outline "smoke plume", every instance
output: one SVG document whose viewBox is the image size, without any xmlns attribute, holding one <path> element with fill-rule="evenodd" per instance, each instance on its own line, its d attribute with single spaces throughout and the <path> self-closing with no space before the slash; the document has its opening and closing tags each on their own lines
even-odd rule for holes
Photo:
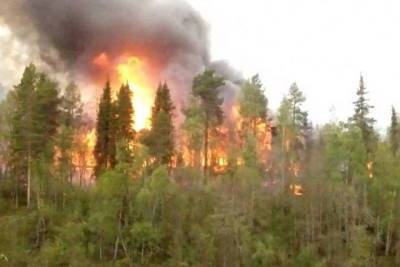
<svg viewBox="0 0 400 267">
<path fill-rule="evenodd" d="M 92 67 L 92 59 L 100 53 L 104 52 L 112 58 L 118 56 L 124 51 L 129 51 L 149 59 L 154 67 L 154 75 L 159 79 L 172 83 L 171 89 L 174 99 L 180 101 L 188 95 L 193 76 L 206 67 L 215 66 L 217 72 L 229 79 L 224 95 L 232 95 L 240 74 L 230 71 L 230 67 L 222 62 L 210 63 L 209 54 L 208 26 L 199 14 L 187 3 L 181 0 L 170 0 L 166 1 L 156 0 L 72 0 L 3 0 L 0 9 L 0 16 L 22 42 L 27 42 L 34 46 L 38 47 L 41 59 L 56 71 L 61 72 L 67 72 L 74 77 L 81 76 L 90 76 L 94 71 Z"/>
</svg>

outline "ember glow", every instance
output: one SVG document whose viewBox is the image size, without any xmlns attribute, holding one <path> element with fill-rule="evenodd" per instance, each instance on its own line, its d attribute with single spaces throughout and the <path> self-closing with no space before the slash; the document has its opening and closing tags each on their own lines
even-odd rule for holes
<svg viewBox="0 0 400 267">
<path fill-rule="evenodd" d="M 298 196 L 302 196 L 303 194 L 303 189 L 302 185 L 298 184 L 291 184 L 290 187 L 291 192 L 292 190 L 293 195 Z"/>
<path fill-rule="evenodd" d="M 150 127 L 150 121 L 151 109 L 154 98 L 155 86 L 148 74 L 151 66 L 145 59 L 131 54 L 132 53 L 125 53 L 112 60 L 106 53 L 102 52 L 93 59 L 93 64 L 109 76 L 111 84 L 115 92 L 123 83 L 128 83 L 133 95 L 132 102 L 135 114 L 134 117 L 134 123 L 133 128 L 138 131 L 138 130 Z"/>
<path fill-rule="evenodd" d="M 374 162 L 370 161 L 368 162 L 367 163 L 367 169 L 369 178 L 373 178 L 373 163 Z"/>
</svg>

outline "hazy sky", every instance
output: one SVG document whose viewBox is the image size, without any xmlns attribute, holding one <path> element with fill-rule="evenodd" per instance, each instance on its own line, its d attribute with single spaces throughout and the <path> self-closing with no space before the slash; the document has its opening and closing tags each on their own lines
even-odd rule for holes
<svg viewBox="0 0 400 267">
<path fill-rule="evenodd" d="M 226 59 L 235 67 L 239 69 L 247 76 L 257 73 L 261 74 L 272 109 L 276 108 L 292 82 L 296 81 L 307 97 L 307 108 L 314 123 L 327 122 L 332 116 L 332 107 L 337 118 L 346 119 L 353 111 L 352 103 L 354 100 L 360 74 L 363 74 L 372 104 L 375 105 L 374 115 L 378 120 L 378 126 L 382 128 L 389 124 L 391 104 L 400 108 L 400 1 L 392 0 L 250 0 L 243 1 L 223 0 L 190 0 L 193 6 L 197 8 L 209 23 L 211 31 L 211 50 L 213 59 Z"/>
</svg>

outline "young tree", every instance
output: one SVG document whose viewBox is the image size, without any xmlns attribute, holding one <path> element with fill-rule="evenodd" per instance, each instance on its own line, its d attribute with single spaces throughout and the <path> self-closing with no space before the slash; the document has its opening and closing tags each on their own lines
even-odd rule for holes
<svg viewBox="0 0 400 267">
<path fill-rule="evenodd" d="M 296 83 L 293 83 L 290 88 L 287 100 L 289 105 L 290 112 L 291 114 L 292 124 L 296 132 L 302 134 L 302 131 L 306 130 L 309 126 L 308 118 L 308 114 L 306 111 L 302 110 L 302 106 L 306 99 L 302 92 L 298 87 Z"/>
<path fill-rule="evenodd" d="M 157 90 L 154 105 L 152 109 L 151 124 L 151 129 L 147 136 L 144 139 L 144 143 L 149 147 L 149 151 L 150 155 L 156 159 L 156 164 L 166 164 L 170 163 L 172 157 L 174 152 L 174 136 L 173 115 L 173 111 L 175 108 L 172 102 L 169 89 L 166 83 L 162 85 L 160 84 Z"/>
<path fill-rule="evenodd" d="M 115 164 L 115 155 L 116 151 L 115 140 L 115 128 L 114 130 L 115 122 L 115 109 L 111 97 L 111 90 L 110 83 L 111 82 L 107 81 L 105 86 L 103 92 L 99 105 L 96 128 L 96 142 L 94 150 L 94 155 L 96 162 L 95 171 L 95 175 L 98 176 L 102 172 L 107 169 L 112 168 Z"/>
<path fill-rule="evenodd" d="M 360 76 L 359 87 L 357 93 L 358 99 L 354 102 L 355 108 L 355 112 L 350 120 L 354 122 L 356 126 L 360 128 L 368 155 L 371 154 L 375 143 L 375 135 L 373 126 L 375 121 L 372 117 L 369 117 L 370 111 L 374 106 L 368 104 L 368 99 L 366 98 L 367 92 L 365 87 L 364 82 L 363 76 Z"/>
<path fill-rule="evenodd" d="M 398 115 L 394 107 L 392 107 L 391 122 L 391 124 L 389 130 L 389 139 L 393 155 L 394 156 L 396 156 L 400 146 L 400 126 L 398 120 Z"/>
<path fill-rule="evenodd" d="M 201 164 L 201 150 L 204 137 L 203 138 L 204 128 L 204 114 L 201 107 L 199 99 L 192 96 L 189 101 L 188 105 L 183 111 L 185 118 L 182 128 L 185 132 L 186 144 L 185 144 L 190 154 L 190 165 L 198 168 Z"/>
<path fill-rule="evenodd" d="M 278 110 L 279 146 L 277 149 L 281 159 L 278 163 L 280 165 L 282 180 L 284 180 L 287 172 L 285 171 L 289 168 L 292 168 L 292 172 L 296 177 L 298 173 L 297 169 L 300 162 L 306 158 L 305 154 L 307 147 L 307 139 L 309 138 L 310 130 L 310 126 L 308 120 L 308 113 L 303 110 L 302 106 L 305 101 L 305 98 L 303 94 L 299 89 L 296 83 L 293 83 L 290 87 L 288 96 L 284 97 Z"/>
<path fill-rule="evenodd" d="M 223 102 L 223 98 L 219 98 L 220 87 L 224 85 L 224 79 L 221 77 L 215 74 L 214 70 L 206 70 L 201 74 L 200 74 L 194 78 L 192 88 L 192 92 L 193 96 L 198 97 L 201 101 L 201 105 L 203 110 L 204 116 L 204 174 L 207 175 L 208 163 L 209 132 L 212 128 L 222 124 L 223 120 L 223 111 L 221 106 Z"/>
<path fill-rule="evenodd" d="M 258 75 L 254 75 L 251 79 L 247 80 L 241 87 L 240 108 L 240 115 L 243 117 L 245 126 L 252 128 L 254 136 L 256 136 L 257 124 L 260 120 L 262 122 L 266 120 L 267 114 L 267 107 L 268 101 L 264 94 L 261 82 Z"/>
</svg>

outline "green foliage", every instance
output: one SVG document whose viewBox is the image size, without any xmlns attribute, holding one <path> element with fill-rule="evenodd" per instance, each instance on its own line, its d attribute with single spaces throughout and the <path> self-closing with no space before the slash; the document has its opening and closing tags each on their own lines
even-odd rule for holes
<svg viewBox="0 0 400 267">
<path fill-rule="evenodd" d="M 200 74 L 194 78 L 192 88 L 192 92 L 193 96 L 200 98 L 203 111 L 205 115 L 205 121 L 211 126 L 216 126 L 221 124 L 223 119 L 223 111 L 221 107 L 223 99 L 219 97 L 220 87 L 224 85 L 224 78 L 217 76 L 213 70 L 206 70 L 201 74 Z"/>
<path fill-rule="evenodd" d="M 392 107 L 391 122 L 391 124 L 389 130 L 389 140 L 391 145 L 391 149 L 394 156 L 396 156 L 400 146 L 400 126 L 398 120 L 398 115 L 394 107 Z"/>
<path fill-rule="evenodd" d="M 201 111 L 204 115 L 203 114 L 204 122 L 204 148 L 203 152 L 204 158 L 204 174 L 207 175 L 207 169 L 209 164 L 208 160 L 209 138 L 209 129 L 221 125 L 223 121 L 223 112 L 222 107 L 223 99 L 219 97 L 220 87 L 224 85 L 224 78 L 217 76 L 213 70 L 206 70 L 201 74 L 200 74 L 193 79 L 192 88 L 192 96 L 199 98 L 201 107 L 202 107 Z"/>
<path fill-rule="evenodd" d="M 364 144 L 366 148 L 368 154 L 372 153 L 376 140 L 376 136 L 373 127 L 376 119 L 369 117 L 370 110 L 374 107 L 368 104 L 368 100 L 366 97 L 367 93 L 363 78 L 364 77 L 360 76 L 359 87 L 357 93 L 358 99 L 354 103 L 355 107 L 354 114 L 350 119 L 356 126 L 360 128 L 363 138 Z"/>
<path fill-rule="evenodd" d="M 144 144 L 148 146 L 150 155 L 155 158 L 157 164 L 169 164 L 174 153 L 175 142 L 174 141 L 173 111 L 175 108 L 172 102 L 169 89 L 166 83 L 162 85 L 160 84 L 157 90 L 154 105 L 152 109 L 151 125 L 151 129 L 147 136 L 144 137 Z"/>
<path fill-rule="evenodd" d="M 192 96 L 189 101 L 188 107 L 183 111 L 185 116 L 185 120 L 182 126 L 184 132 L 187 139 L 187 148 L 190 150 L 192 159 L 191 160 L 191 165 L 199 168 L 201 159 L 200 158 L 200 153 L 202 149 L 202 142 L 204 138 L 205 115 L 202 109 L 200 101 L 196 98 Z"/>
<path fill-rule="evenodd" d="M 72 172 L 72 154 L 75 148 L 74 137 L 81 126 L 81 106 L 76 86 L 69 85 L 60 99 L 56 84 L 32 65 L 27 67 L 20 82 L 0 106 L 0 162 L 5 159 L 5 173 L 0 176 L 0 266 L 381 266 L 398 266 L 400 262 L 400 246 L 398 225 L 400 221 L 400 168 L 396 151 L 397 113 L 392 111 L 392 122 L 388 139 L 375 139 L 374 150 L 365 145 L 365 129 L 376 135 L 372 127 L 363 129 L 363 125 L 373 126 L 367 111 L 370 107 L 361 91 L 357 120 L 366 124 L 331 122 L 313 130 L 312 145 L 308 146 L 307 137 L 311 131 L 306 112 L 301 108 L 305 98 L 294 84 L 278 111 L 279 134 L 274 140 L 268 170 L 260 166 L 255 135 L 249 131 L 239 152 L 233 144 L 227 156 L 231 165 L 222 175 L 210 175 L 208 184 L 200 182 L 203 177 L 197 165 L 172 167 L 162 163 L 168 147 L 163 141 L 152 147 L 141 145 L 132 139 L 130 109 L 129 88 L 122 86 L 117 102 L 111 102 L 111 87 L 107 84 L 100 102 L 97 132 L 100 137 L 97 146 L 98 163 L 108 161 L 94 183 L 84 187 L 65 182 Z M 217 126 L 220 104 L 218 92 L 222 79 L 207 71 L 195 78 L 192 98 L 185 112 L 187 118 L 182 127 L 187 134 L 190 150 L 200 153 L 205 132 Z M 161 139 L 170 133 L 173 125 L 170 115 L 173 107 L 167 86 L 161 85 L 153 110 L 153 138 Z M 264 116 L 260 82 L 256 76 L 244 86 L 249 91 L 245 99 L 259 100 L 260 109 L 250 110 L 249 101 L 243 103 L 242 116 Z M 298 161 L 305 171 L 299 178 L 290 173 L 290 164 Z M 29 188 L 31 203 L 28 207 L 20 205 L 24 200 L 21 191 Z M 160 157 L 158 164 L 152 165 L 154 157 Z M 310 160 L 305 160 L 305 150 L 310 156 Z M 243 159 L 243 165 L 237 162 L 238 157 Z"/>
<path fill-rule="evenodd" d="M 94 151 L 94 156 L 96 160 L 95 173 L 98 176 L 104 171 L 114 166 L 115 164 L 116 143 L 115 136 L 115 108 L 112 102 L 111 95 L 111 90 L 110 83 L 111 82 L 107 81 L 103 91 L 102 97 L 101 97 L 97 116 L 96 131 L 96 143 Z"/>
<path fill-rule="evenodd" d="M 261 82 L 258 75 L 254 75 L 253 77 L 248 80 L 242 85 L 241 90 L 241 95 L 239 100 L 240 110 L 240 115 L 244 118 L 244 122 L 247 127 L 253 128 L 253 132 L 256 133 L 256 126 L 257 120 L 266 120 L 267 116 L 267 107 L 268 101 L 264 93 Z"/>
</svg>

